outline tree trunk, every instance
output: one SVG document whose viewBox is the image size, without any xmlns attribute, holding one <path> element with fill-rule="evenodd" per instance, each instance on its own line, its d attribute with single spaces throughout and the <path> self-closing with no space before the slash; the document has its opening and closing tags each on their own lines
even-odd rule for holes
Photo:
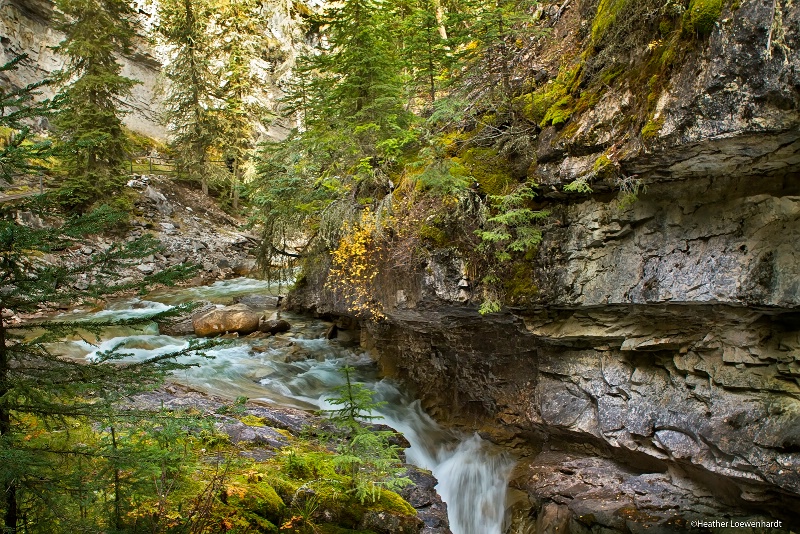
<svg viewBox="0 0 800 534">
<path fill-rule="evenodd" d="M 117 531 L 122 531 L 121 504 L 121 497 L 120 470 L 117 463 L 118 459 L 118 450 L 115 429 L 112 425 L 110 429 L 112 439 L 113 461 L 115 462 L 114 471 L 114 492 L 115 496 L 114 511 L 114 524 Z"/>
<path fill-rule="evenodd" d="M 434 0 L 434 4 L 435 8 L 436 18 L 438 25 L 438 30 L 440 35 L 443 40 L 447 40 L 448 36 L 444 22 L 444 10 L 440 0 Z"/>
<path fill-rule="evenodd" d="M 4 532 L 13 534 L 17 532 L 18 514 L 16 491 L 17 487 L 13 479 L 6 481 L 2 481 L 5 491 L 5 501 Z M 9 357 L 6 345 L 6 328 L 2 316 L 4 308 L 0 305 L 0 399 L 5 398 L 10 389 L 9 382 L 9 376 L 10 366 Z M 7 406 L 0 404 L 0 437 L 6 437 L 11 429 L 10 409 Z"/>
<path fill-rule="evenodd" d="M 238 210 L 239 204 L 239 187 L 238 189 L 240 169 L 238 158 L 234 163 L 233 177 L 232 196 L 232 208 L 234 211 Z"/>
</svg>

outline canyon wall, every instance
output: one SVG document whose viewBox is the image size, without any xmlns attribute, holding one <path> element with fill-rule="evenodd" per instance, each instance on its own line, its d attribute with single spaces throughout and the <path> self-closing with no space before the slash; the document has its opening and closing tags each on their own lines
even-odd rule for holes
<svg viewBox="0 0 800 534">
<path fill-rule="evenodd" d="M 549 210 L 542 243 L 532 261 L 530 283 L 537 288 L 529 305 L 483 316 L 477 312 L 481 285 L 455 249 L 439 249 L 403 272 L 380 273 L 374 295 L 386 319 L 362 323 L 362 345 L 372 350 L 385 372 L 413 383 L 432 415 L 481 433 L 516 450 L 521 458 L 510 485 L 516 489 L 512 532 L 672 531 L 698 520 L 755 518 L 800 524 L 800 166 L 800 6 L 790 1 L 745 0 L 725 7 L 711 34 L 697 42 L 657 95 L 645 128 L 633 130 L 627 118 L 640 112 L 632 86 L 612 86 L 592 108 L 576 114 L 564 125 L 543 127 L 531 140 L 537 152 L 528 172 L 539 183 L 541 206 Z M 348 315 L 347 306 L 326 287 L 327 268 L 323 261 L 310 269 L 290 300 L 294 306 L 323 314 Z M 550 43 L 579 42 L 599 3 L 573 2 L 556 23 Z M 564 184 L 584 179 L 593 191 L 584 195 L 563 193 Z M 605 154 L 615 169 L 609 176 L 597 172 L 597 160 Z M 635 201 L 617 193 L 620 189 L 639 190 Z"/>
<path fill-rule="evenodd" d="M 20 87 L 46 79 L 64 67 L 65 58 L 53 50 L 65 37 L 54 28 L 54 0 L 0 0 L 0 64 L 4 64 L 20 54 L 28 54 L 28 59 L 22 62 L 19 69 L 0 73 L 0 81 L 13 87 Z M 162 64 L 169 59 L 167 49 L 157 42 L 154 30 L 157 19 L 157 2 L 140 0 L 133 3 L 139 11 L 140 31 L 131 54 L 119 56 L 122 75 L 141 82 L 132 88 L 131 95 L 124 99 L 124 124 L 133 131 L 164 142 L 169 134 L 160 118 L 161 106 L 167 83 L 162 73 Z M 254 74 L 260 85 L 255 95 L 261 103 L 271 110 L 277 109 L 279 100 L 283 95 L 281 87 L 289 78 L 296 59 L 306 45 L 306 37 L 293 4 L 281 4 L 262 12 L 266 29 L 260 49 L 260 56 L 253 61 Z M 259 133 L 264 138 L 282 139 L 293 125 L 292 121 L 281 119 L 262 126 Z M 306 10 L 320 10 L 323 4 L 318 0 L 303 2 Z M 54 96 L 56 88 L 51 86 L 41 88 L 42 98 Z M 49 125 L 44 119 L 38 126 L 46 130 Z"/>
<path fill-rule="evenodd" d="M 16 87 L 20 87 L 43 80 L 64 67 L 64 58 L 53 50 L 63 39 L 63 35 L 53 28 L 54 6 L 52 0 L 0 0 L 0 63 L 5 63 L 20 54 L 27 53 L 29 58 L 21 64 L 18 70 L 4 72 L 2 81 Z M 160 81 L 161 62 L 152 45 L 141 36 L 136 42 L 133 54 L 120 57 L 122 75 L 142 82 L 132 88 L 132 93 L 126 100 L 128 114 L 124 118 L 125 124 L 133 130 L 153 138 L 165 140 L 166 130 L 159 120 L 159 97 L 157 88 Z M 143 22 L 152 20 L 152 10 L 141 9 Z M 51 97 L 55 92 L 54 87 L 43 87 L 42 97 Z M 46 129 L 47 122 L 38 125 Z"/>
</svg>

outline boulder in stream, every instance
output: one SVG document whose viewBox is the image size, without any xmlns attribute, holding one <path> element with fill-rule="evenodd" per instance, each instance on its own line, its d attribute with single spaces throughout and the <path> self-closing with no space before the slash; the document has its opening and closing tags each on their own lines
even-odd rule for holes
<svg viewBox="0 0 800 534">
<path fill-rule="evenodd" d="M 193 324 L 193 318 L 201 316 L 215 309 L 215 305 L 208 301 L 197 301 L 197 307 L 185 314 L 174 318 L 168 319 L 158 322 L 159 331 L 160 335 L 181 336 L 191 335 L 195 332 Z"/>
<path fill-rule="evenodd" d="M 195 316 L 192 321 L 194 332 L 197 336 L 204 337 L 228 333 L 236 332 L 240 334 L 249 334 L 259 329 L 259 314 L 253 311 L 247 306 L 240 304 L 212 310 L 199 316 Z"/>
<path fill-rule="evenodd" d="M 287 332 L 291 329 L 291 325 L 287 321 L 280 319 L 275 320 L 267 320 L 261 321 L 258 326 L 258 330 L 262 332 L 273 334 Z"/>
<path fill-rule="evenodd" d="M 256 310 L 265 310 L 271 308 L 276 308 L 280 306 L 280 303 L 283 297 L 279 296 L 266 295 L 250 294 L 251 295 L 246 295 L 234 297 L 233 302 L 236 304 L 244 304 Z"/>
</svg>

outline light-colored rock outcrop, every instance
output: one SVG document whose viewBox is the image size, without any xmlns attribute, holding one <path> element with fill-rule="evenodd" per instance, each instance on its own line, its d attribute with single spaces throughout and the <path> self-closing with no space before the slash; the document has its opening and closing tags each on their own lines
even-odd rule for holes
<svg viewBox="0 0 800 534">
<path fill-rule="evenodd" d="M 209 311 L 192 318 L 192 323 L 194 328 L 194 332 L 197 336 L 204 337 L 234 332 L 245 335 L 257 331 L 259 326 L 259 314 L 255 312 L 247 306 L 239 304 Z"/>
</svg>

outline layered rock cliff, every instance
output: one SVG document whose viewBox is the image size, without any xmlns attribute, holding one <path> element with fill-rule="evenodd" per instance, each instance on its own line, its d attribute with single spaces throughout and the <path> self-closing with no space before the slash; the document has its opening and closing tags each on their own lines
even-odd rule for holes
<svg viewBox="0 0 800 534">
<path fill-rule="evenodd" d="M 0 64 L 4 64 L 20 54 L 28 54 L 28 59 L 16 70 L 0 73 L 0 81 L 14 87 L 20 87 L 46 79 L 64 67 L 65 58 L 53 50 L 65 37 L 54 28 L 54 0 L 0 0 Z M 122 69 L 121 74 L 139 82 L 124 101 L 124 122 L 131 130 L 161 141 L 166 140 L 168 133 L 160 117 L 161 102 L 164 97 L 167 83 L 161 72 L 162 64 L 169 59 L 167 48 L 157 41 L 154 30 L 157 23 L 157 2 L 140 0 L 133 3 L 139 11 L 140 35 L 135 39 L 133 53 L 118 57 Z M 267 22 L 260 56 L 252 65 L 260 86 L 255 96 L 269 109 L 275 109 L 277 100 L 283 95 L 281 88 L 291 73 L 296 58 L 305 45 L 306 37 L 299 21 L 296 6 L 284 3 L 273 6 L 262 14 Z M 262 128 L 261 135 L 273 138 L 283 138 L 291 121 L 274 121 Z M 321 9 L 319 0 L 311 0 L 303 3 L 305 10 Z M 56 87 L 48 86 L 41 89 L 42 97 L 53 97 Z M 49 125 L 44 122 L 37 125 L 46 130 Z"/>
<path fill-rule="evenodd" d="M 54 6 L 52 0 L 1 0 L 0 5 L 0 62 L 5 63 L 20 54 L 28 54 L 28 58 L 18 70 L 4 73 L 11 86 L 20 87 L 43 80 L 64 67 L 64 58 L 53 50 L 63 39 L 63 35 L 53 28 Z M 159 81 L 161 63 L 152 46 L 143 38 L 139 38 L 132 56 L 121 57 L 122 75 L 142 82 L 135 86 L 126 102 L 129 111 L 124 120 L 128 127 L 140 133 L 158 139 L 165 139 L 166 132 L 159 119 L 157 85 Z M 41 90 L 45 98 L 54 95 L 54 88 L 46 87 Z M 142 19 L 147 20 L 152 19 L 152 13 L 142 9 Z M 46 129 L 48 124 L 38 125 Z"/>
<path fill-rule="evenodd" d="M 665 531 L 682 528 L 698 520 L 756 518 L 800 524 L 800 160 L 800 7 L 791 1 L 746 0 L 725 6 L 707 36 L 696 36 L 680 61 L 644 92 L 635 82 L 610 84 L 588 108 L 575 110 L 565 124 L 543 125 L 531 139 L 537 157 L 523 163 L 540 185 L 541 206 L 550 211 L 543 241 L 530 265 L 530 283 L 537 288 L 528 306 L 486 316 L 477 313 L 479 285 L 454 249 L 440 249 L 402 272 L 381 273 L 375 295 L 386 319 L 362 323 L 362 343 L 373 351 L 386 372 L 412 382 L 435 417 L 473 428 L 517 450 L 522 457 L 511 484 L 523 495 L 515 506 L 514 532 Z M 554 29 L 538 53 L 589 46 L 588 29 L 606 2 L 584 0 L 552 10 Z M 313 267 L 291 299 L 296 307 L 345 316 L 350 311 L 326 286 L 327 269 L 323 262 Z M 630 51 L 629 70 L 647 60 L 648 42 Z M 563 185 L 577 181 L 590 185 L 592 194 L 564 194 Z M 556 77 L 558 63 L 543 63 L 544 76 Z M 632 204 L 616 192 L 639 190 Z"/>
</svg>

